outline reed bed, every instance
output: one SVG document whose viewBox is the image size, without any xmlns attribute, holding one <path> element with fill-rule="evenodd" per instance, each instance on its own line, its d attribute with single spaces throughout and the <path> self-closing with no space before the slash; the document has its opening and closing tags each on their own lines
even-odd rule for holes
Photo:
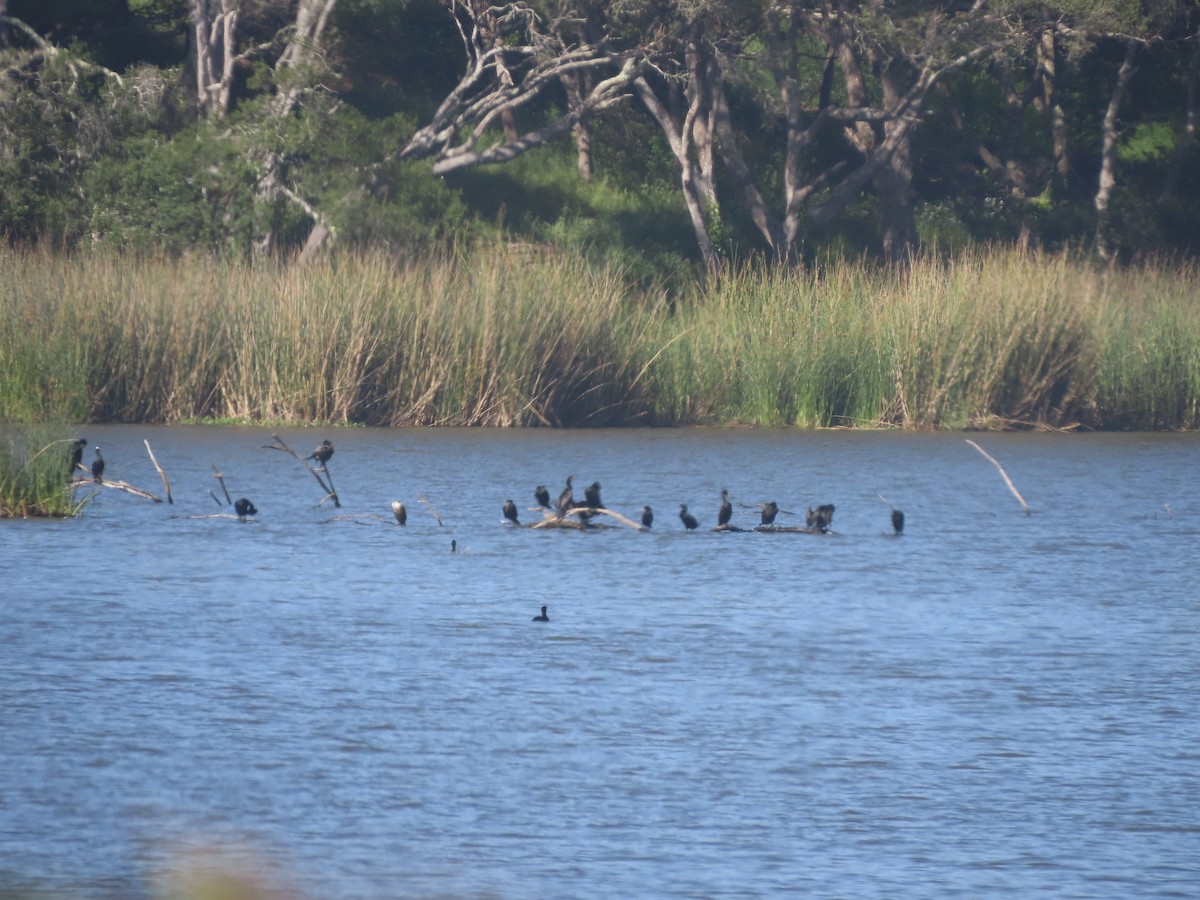
<svg viewBox="0 0 1200 900">
<path fill-rule="evenodd" d="M 725 424 L 931 428 L 1051 427 L 1192 429 L 1200 422 L 1200 278 L 1193 267 L 1150 264 L 1127 270 L 1102 270 L 1067 257 L 978 248 L 948 262 L 923 258 L 903 272 L 840 259 L 809 270 L 745 269 L 670 293 L 561 249 L 493 246 L 400 262 L 380 256 L 340 256 L 309 265 L 231 262 L 207 258 L 64 257 L 0 250 L 0 419 L 8 421 L 177 421 L 203 419 L 396 425 L 526 425 Z"/>
<path fill-rule="evenodd" d="M 0 438 L 0 518 L 27 518 L 68 517 L 77 515 L 91 498 L 85 491 L 78 494 L 68 483 L 71 451 L 75 442 L 64 429 L 51 426 L 30 426 L 8 431 Z"/>
</svg>

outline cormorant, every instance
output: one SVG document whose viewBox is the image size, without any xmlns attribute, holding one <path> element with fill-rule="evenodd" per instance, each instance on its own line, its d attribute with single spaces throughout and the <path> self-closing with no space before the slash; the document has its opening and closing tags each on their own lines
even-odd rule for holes
<svg viewBox="0 0 1200 900">
<path fill-rule="evenodd" d="M 392 501 L 391 506 L 392 512 L 398 524 L 402 526 L 406 525 L 407 517 L 406 509 L 403 503 L 399 501 Z"/>
<path fill-rule="evenodd" d="M 257 510 L 249 499 L 245 498 L 240 498 L 234 502 L 234 508 L 236 515 L 240 518 L 257 514 Z"/>
<path fill-rule="evenodd" d="M 807 508 L 806 519 L 806 524 L 810 527 L 815 527 L 822 532 L 827 532 L 831 524 L 835 508 L 834 504 L 824 504 L 818 506 L 815 511 L 811 508 Z"/>
<path fill-rule="evenodd" d="M 100 446 L 95 446 L 95 458 L 91 464 L 91 471 L 93 478 L 96 483 L 101 483 L 103 474 L 105 467 L 105 461 L 102 456 Z"/>
<path fill-rule="evenodd" d="M 74 441 L 74 445 L 71 454 L 68 475 L 68 481 L 74 476 L 75 471 L 81 468 L 82 455 L 87 442 L 85 438 L 79 438 Z"/>
<path fill-rule="evenodd" d="M 762 504 L 761 525 L 772 525 L 779 510 L 776 501 L 770 501 Z"/>
<path fill-rule="evenodd" d="M 642 507 L 641 514 L 641 523 L 646 528 L 651 528 L 653 523 L 654 515 L 650 506 L 647 505 Z"/>
<path fill-rule="evenodd" d="M 603 508 L 603 504 L 600 497 L 600 484 L 598 481 L 593 483 L 585 489 L 585 502 L 588 507 L 594 509 Z"/>
<path fill-rule="evenodd" d="M 510 521 L 515 525 L 519 525 L 518 516 L 518 511 L 515 502 L 511 499 L 507 499 L 503 505 L 503 514 L 506 520 Z"/>
<path fill-rule="evenodd" d="M 326 439 L 305 459 L 315 460 L 321 467 L 325 466 L 334 453 L 334 447 L 330 441 Z"/>
<path fill-rule="evenodd" d="M 532 621 L 537 622 L 548 622 L 549 618 L 547 614 L 547 606 L 543 605 L 541 609 L 540 615 L 533 617 Z"/>
<path fill-rule="evenodd" d="M 899 535 L 903 533 L 905 521 L 904 512 L 898 509 L 893 509 L 891 515 L 891 519 L 895 534 Z"/>
<path fill-rule="evenodd" d="M 546 509 L 550 509 L 550 496 L 546 485 L 538 485 L 535 490 L 534 496 L 538 506 Z"/>
<path fill-rule="evenodd" d="M 697 528 L 699 524 L 696 518 L 688 512 L 688 508 L 686 504 L 681 504 L 679 515 L 682 522 L 686 530 L 691 531 Z"/>
<path fill-rule="evenodd" d="M 729 525 L 732 515 L 732 505 L 728 498 L 728 489 L 722 489 L 721 494 L 722 501 L 718 513 L 718 527 Z"/>
<path fill-rule="evenodd" d="M 557 499 L 556 510 L 558 517 L 562 518 L 568 510 L 574 507 L 573 488 L 572 490 L 573 475 L 569 475 L 566 480 L 566 486 Z"/>
</svg>

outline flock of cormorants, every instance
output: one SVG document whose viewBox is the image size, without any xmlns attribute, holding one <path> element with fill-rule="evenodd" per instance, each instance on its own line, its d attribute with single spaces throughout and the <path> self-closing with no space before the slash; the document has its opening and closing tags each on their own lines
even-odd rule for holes
<svg viewBox="0 0 1200 900">
<path fill-rule="evenodd" d="M 576 502 L 573 490 L 574 475 L 567 475 L 565 487 L 552 506 L 548 488 L 542 483 L 534 489 L 535 508 L 548 515 L 552 512 L 557 520 L 567 520 L 569 516 L 576 516 L 584 525 L 601 512 L 613 514 L 604 508 L 600 495 L 601 485 L 597 480 L 585 488 L 583 502 Z M 835 508 L 834 504 L 822 504 L 806 510 L 804 529 L 793 529 L 825 534 L 830 532 Z M 733 508 L 728 489 L 721 490 L 715 531 L 743 531 L 732 523 Z M 782 511 L 774 500 L 751 505 L 760 510 L 760 522 L 754 530 L 776 530 L 775 518 Z M 82 460 L 86 439 L 78 438 L 73 442 L 68 473 L 68 481 L 83 467 Z M 334 454 L 333 444 L 326 438 L 306 459 L 315 461 L 323 470 Z M 96 446 L 90 469 L 93 481 L 101 484 L 105 465 L 100 446 Z M 679 518 L 687 532 L 700 528 L 699 520 L 690 512 L 687 504 L 679 504 Z M 249 498 L 240 498 L 232 504 L 239 519 L 254 515 L 258 512 Z M 519 510 L 514 500 L 508 499 L 503 502 L 502 513 L 507 522 L 519 526 Z M 901 510 L 892 508 L 891 521 L 895 535 L 903 534 L 905 517 Z M 401 501 L 392 501 L 392 512 L 399 525 L 406 525 L 407 510 Z M 641 527 L 648 530 L 653 526 L 654 512 L 647 504 L 641 508 Z M 547 621 L 544 606 L 539 621 Z"/>
<path fill-rule="evenodd" d="M 554 517 L 561 521 L 575 514 L 584 524 L 600 512 L 612 513 L 604 508 L 600 495 L 601 485 L 595 481 L 584 490 L 584 501 L 576 501 L 573 491 L 573 475 L 568 475 L 564 489 L 551 508 L 550 495 L 546 485 L 539 485 L 534 489 L 535 508 L 547 515 L 553 510 Z M 804 528 L 786 530 L 803 530 L 815 533 L 830 533 L 835 509 L 834 504 L 822 504 L 806 510 Z M 715 531 L 738 531 L 743 530 L 732 524 L 733 508 L 728 489 L 722 489 Z M 776 530 L 775 519 L 779 512 L 790 513 L 781 509 L 774 500 L 751 505 L 760 510 L 760 522 L 754 530 Z M 679 506 L 679 517 L 686 531 L 693 531 L 700 527 L 699 520 L 690 512 L 687 503 Z M 504 519 L 514 525 L 520 525 L 518 508 L 513 499 L 506 499 L 502 508 Z M 904 514 L 901 510 L 892 508 L 891 521 L 895 535 L 903 534 Z M 641 507 L 641 524 L 644 529 L 651 529 L 655 513 L 649 505 Z"/>
<path fill-rule="evenodd" d="M 585 488 L 583 503 L 576 503 L 573 491 L 573 475 L 568 475 L 565 486 L 552 507 L 547 485 L 539 485 L 534 489 L 535 508 L 562 521 L 575 514 L 584 525 L 601 511 L 612 514 L 603 507 L 600 494 L 601 486 L 597 480 Z M 823 504 L 806 510 L 804 530 L 814 533 L 830 533 L 835 508 L 834 504 Z M 732 524 L 733 508 L 728 489 L 721 489 L 715 531 L 738 531 L 743 530 Z M 774 500 L 751 505 L 760 510 L 760 523 L 754 530 L 775 530 L 775 518 L 782 511 Z M 87 442 L 83 437 L 73 442 L 67 480 L 72 479 L 76 471 L 83 469 L 82 458 Z M 332 444 L 327 438 L 304 460 L 314 460 L 322 470 L 335 453 Z M 100 446 L 96 446 L 90 470 L 94 482 L 101 483 L 105 465 Z M 687 504 L 680 504 L 679 517 L 686 531 L 691 532 L 699 528 L 700 522 L 689 510 Z M 234 510 L 240 520 L 258 513 L 250 499 L 242 497 L 234 502 Z M 519 527 L 519 510 L 513 499 L 506 499 L 502 508 L 504 520 Z M 891 521 L 895 535 L 903 534 L 905 517 L 901 510 L 892 508 Z M 407 523 L 407 513 L 403 503 L 394 500 L 391 505 L 395 520 L 402 526 Z M 648 505 L 641 507 L 641 528 L 648 530 L 652 527 L 654 519 L 653 509 Z M 533 622 L 549 622 L 547 606 L 542 605 L 539 615 L 533 617 Z M 456 542 L 452 541 L 452 553 L 456 548 Z"/>
</svg>

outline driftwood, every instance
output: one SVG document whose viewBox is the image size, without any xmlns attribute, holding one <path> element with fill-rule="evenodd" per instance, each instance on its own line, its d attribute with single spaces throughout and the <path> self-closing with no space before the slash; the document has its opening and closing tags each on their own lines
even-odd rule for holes
<svg viewBox="0 0 1200 900">
<path fill-rule="evenodd" d="M 438 525 L 442 527 L 446 527 L 439 514 L 424 494 L 418 494 L 418 499 L 434 517 Z"/>
<path fill-rule="evenodd" d="M 144 438 L 144 443 L 150 458 L 163 483 L 166 494 L 168 504 L 173 504 L 173 500 L 170 485 L 166 475 L 156 459 L 148 441 Z"/>
<path fill-rule="evenodd" d="M 217 479 L 222 489 L 226 501 L 226 505 L 232 505 L 232 500 L 229 493 L 222 474 L 217 468 L 214 463 L 210 463 L 213 470 L 213 477 Z M 220 503 L 219 499 L 213 495 L 215 500 Z M 211 489 L 209 494 L 212 494 Z"/>
<path fill-rule="evenodd" d="M 94 485 L 114 489 L 158 503 L 163 502 L 162 498 L 142 489 L 138 488 L 123 481 L 97 480 L 93 478 L 73 480 L 70 484 L 72 488 L 88 485 Z"/>
<path fill-rule="evenodd" d="M 277 443 L 269 445 L 262 445 L 262 449 L 270 449 L 285 452 L 291 455 L 308 471 L 312 474 L 326 494 L 318 505 L 323 505 L 326 500 L 332 499 L 334 506 L 340 508 L 340 502 L 332 484 L 332 479 L 327 467 L 327 463 L 322 467 L 329 481 L 328 486 L 322 478 L 318 469 L 309 466 L 303 457 L 290 448 L 278 435 L 272 434 L 273 439 Z"/>
<path fill-rule="evenodd" d="M 592 515 L 606 515 L 620 523 L 639 531 L 647 531 L 648 529 L 615 511 L 600 507 L 575 506 L 569 509 L 561 517 L 551 514 L 546 517 L 541 521 L 524 527 L 535 529 L 560 528 L 579 530 L 591 530 L 603 527 L 598 524 L 569 517 L 582 513 L 588 513 Z"/>
<path fill-rule="evenodd" d="M 966 443 L 975 448 L 978 452 L 995 465 L 1002 476 L 1009 489 L 1021 504 L 1026 514 L 1029 515 L 1032 511 L 1015 486 L 999 462 L 991 456 L 976 443 L 970 439 L 966 439 Z"/>
<path fill-rule="evenodd" d="M 754 527 L 751 531 L 759 533 L 776 533 L 799 534 L 826 535 L 832 535 L 836 533 L 828 529 L 824 530 L 815 527 L 805 526 L 781 526 L 773 525 L 761 525 Z"/>
</svg>

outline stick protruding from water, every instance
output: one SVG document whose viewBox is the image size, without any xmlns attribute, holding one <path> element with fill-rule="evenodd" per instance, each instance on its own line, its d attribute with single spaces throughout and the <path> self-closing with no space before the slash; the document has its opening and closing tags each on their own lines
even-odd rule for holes
<svg viewBox="0 0 1200 900">
<path fill-rule="evenodd" d="M 990 455 L 975 442 L 969 439 L 965 439 L 967 443 L 973 447 L 996 467 L 1002 476 L 1009 489 L 1021 504 L 1026 515 L 1030 515 L 1032 511 L 1015 486 L 999 462 Z"/>
</svg>

